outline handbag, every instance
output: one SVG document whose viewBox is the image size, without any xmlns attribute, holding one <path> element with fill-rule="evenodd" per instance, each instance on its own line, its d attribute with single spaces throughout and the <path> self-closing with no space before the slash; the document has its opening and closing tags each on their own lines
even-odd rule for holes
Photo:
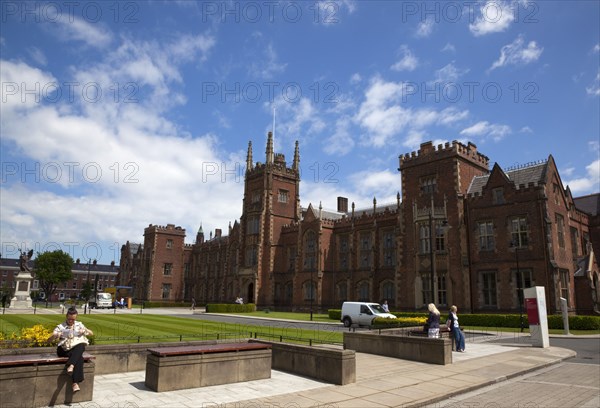
<svg viewBox="0 0 600 408">
<path fill-rule="evenodd" d="M 67 338 L 65 342 L 62 344 L 62 348 L 66 351 L 68 351 L 74 347 L 79 344 L 84 344 L 89 345 L 89 341 L 85 335 L 81 335 L 83 336 L 76 336 Z"/>
</svg>

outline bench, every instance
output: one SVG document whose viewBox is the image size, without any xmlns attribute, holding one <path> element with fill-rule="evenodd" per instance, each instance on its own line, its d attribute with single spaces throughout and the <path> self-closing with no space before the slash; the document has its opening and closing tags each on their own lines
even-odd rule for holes
<svg viewBox="0 0 600 408">
<path fill-rule="evenodd" d="M 18 407 L 22 406 L 35 407 L 41 407 L 82 402 L 92 400 L 94 379 L 95 357 L 84 352 L 84 374 L 85 380 L 81 387 L 81 391 L 73 394 L 71 386 L 72 382 L 71 377 L 66 373 L 65 366 L 68 359 L 64 357 L 59 357 L 54 354 L 48 353 L 44 354 L 34 354 L 4 355 L 0 356 L 0 382 L 2 386 L 2 407 Z"/>
<path fill-rule="evenodd" d="M 271 345 L 259 343 L 224 343 L 188 346 L 181 346 L 150 348 L 146 359 L 145 386 L 154 391 L 160 392 L 247 381 L 271 378 L 271 364 L 272 354 Z"/>
</svg>

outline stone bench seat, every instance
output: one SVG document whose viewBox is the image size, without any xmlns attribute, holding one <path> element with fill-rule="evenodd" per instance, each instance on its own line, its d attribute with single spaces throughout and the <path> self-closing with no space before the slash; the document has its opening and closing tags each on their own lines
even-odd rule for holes
<svg viewBox="0 0 600 408">
<path fill-rule="evenodd" d="M 81 391 L 73 394 L 71 386 L 72 382 L 71 378 L 66 372 L 65 366 L 68 358 L 48 353 L 35 354 L 0 355 L 0 382 L 2 386 L 2 406 L 19 406 L 40 407 L 89 401 L 93 399 L 93 393 L 95 357 L 88 353 L 84 353 L 84 373 L 85 381 L 81 385 Z"/>
<path fill-rule="evenodd" d="M 159 347 L 147 349 L 149 353 L 146 360 L 145 385 L 153 391 L 159 392 L 200 387 L 269 378 L 271 377 L 271 364 L 272 354 L 271 345 L 259 343 L 224 343 L 188 346 Z"/>
</svg>

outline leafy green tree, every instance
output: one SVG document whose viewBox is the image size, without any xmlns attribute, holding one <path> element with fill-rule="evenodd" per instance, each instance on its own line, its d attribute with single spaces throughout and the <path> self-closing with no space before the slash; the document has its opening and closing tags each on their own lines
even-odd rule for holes
<svg viewBox="0 0 600 408">
<path fill-rule="evenodd" d="M 70 255 L 60 250 L 56 250 L 51 252 L 47 252 L 40 254 L 36 257 L 34 272 L 37 279 L 46 296 L 46 307 L 49 300 L 60 284 L 65 283 L 73 278 L 72 270 L 73 260 Z"/>
<path fill-rule="evenodd" d="M 91 296 L 93 292 L 92 287 L 92 283 L 90 282 L 85 282 L 83 285 L 82 290 L 80 294 L 80 298 L 85 299 L 87 302 Z"/>
</svg>

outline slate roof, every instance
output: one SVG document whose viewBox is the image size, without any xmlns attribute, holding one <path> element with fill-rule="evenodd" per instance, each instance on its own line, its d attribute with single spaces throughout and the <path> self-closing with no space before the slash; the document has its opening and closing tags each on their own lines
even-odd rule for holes
<svg viewBox="0 0 600 408">
<path fill-rule="evenodd" d="M 529 183 L 533 183 L 536 185 L 545 179 L 548 162 L 544 161 L 543 163 L 537 163 L 514 169 L 503 172 L 515 185 L 517 190 L 521 184 L 527 187 Z M 474 177 L 468 190 L 468 194 L 482 193 L 483 187 L 487 184 L 490 174 L 487 175 Z"/>
<path fill-rule="evenodd" d="M 94 273 L 97 272 L 112 272 L 116 273 L 119 272 L 119 265 L 101 264 L 91 264 L 90 268 L 90 272 Z M 0 267 L 5 268 L 15 268 L 20 269 L 19 259 L 13 258 L 0 258 Z M 73 263 L 72 270 L 87 271 L 88 265 L 87 263 Z M 33 269 L 35 265 L 35 259 L 29 262 L 29 266 Z"/>
<path fill-rule="evenodd" d="M 345 217 L 350 217 L 353 213 L 350 211 L 345 213 L 323 209 L 322 212 L 322 218 L 329 220 L 339 220 Z M 377 205 L 375 213 L 377 214 L 382 213 L 387 209 L 390 211 L 394 211 L 397 207 L 397 203 L 392 203 L 385 205 L 381 206 Z M 367 208 L 359 209 L 355 209 L 355 216 L 359 216 L 365 213 L 368 215 L 373 215 L 373 207 L 369 207 Z M 308 209 L 303 207 L 301 210 L 303 219 Z M 313 212 L 314 210 L 316 216 L 318 216 L 319 210 L 313 207 Z"/>
<path fill-rule="evenodd" d="M 590 195 L 576 198 L 573 199 L 576 208 L 580 210 L 593 216 L 600 214 L 600 193 Z"/>
</svg>

